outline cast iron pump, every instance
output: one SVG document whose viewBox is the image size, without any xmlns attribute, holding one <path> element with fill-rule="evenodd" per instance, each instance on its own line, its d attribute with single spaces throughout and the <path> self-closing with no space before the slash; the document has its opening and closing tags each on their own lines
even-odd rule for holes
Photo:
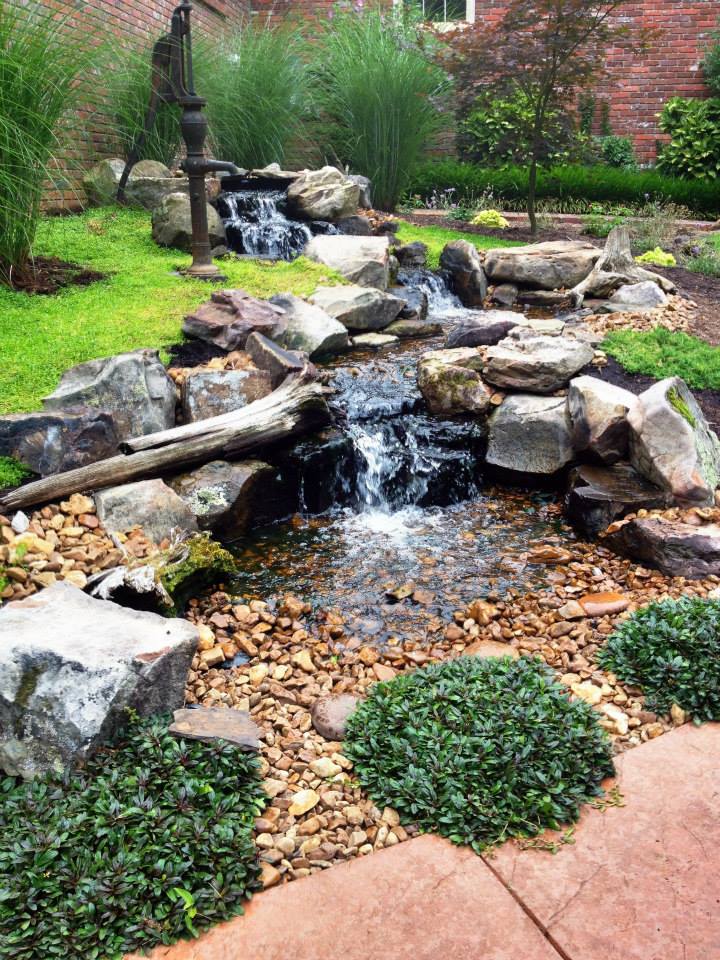
<svg viewBox="0 0 720 960">
<path fill-rule="evenodd" d="M 179 164 L 188 177 L 192 228 L 192 265 L 184 272 L 191 277 L 210 280 L 223 279 L 212 259 L 208 230 L 205 176 L 208 172 L 221 171 L 237 174 L 241 171 L 232 163 L 205 158 L 204 148 L 208 127 L 207 119 L 203 111 L 207 101 L 195 93 L 194 87 L 190 19 L 193 4 L 185 2 L 178 5 L 172 14 L 170 31 L 159 39 L 153 48 L 152 63 L 152 91 L 143 129 L 131 149 L 118 187 L 117 200 L 123 203 L 128 177 L 153 126 L 160 104 L 178 103 L 182 109 L 180 124 L 181 133 L 186 149 L 186 158 Z"/>
</svg>

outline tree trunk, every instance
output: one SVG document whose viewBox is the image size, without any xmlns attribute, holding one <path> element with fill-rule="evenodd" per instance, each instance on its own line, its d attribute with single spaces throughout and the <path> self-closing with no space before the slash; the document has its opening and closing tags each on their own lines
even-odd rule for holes
<svg viewBox="0 0 720 960">
<path fill-rule="evenodd" d="M 533 149 L 533 155 L 531 159 L 529 171 L 528 187 L 527 210 L 531 235 L 535 237 L 537 233 L 536 200 L 537 176 L 537 160 Z"/>
</svg>

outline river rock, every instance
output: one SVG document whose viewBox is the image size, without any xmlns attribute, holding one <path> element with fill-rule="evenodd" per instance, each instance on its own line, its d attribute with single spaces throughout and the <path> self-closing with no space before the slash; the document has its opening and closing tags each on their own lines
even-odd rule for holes
<svg viewBox="0 0 720 960">
<path fill-rule="evenodd" d="M 169 486 L 176 492 L 192 511 L 201 530 L 216 532 L 225 540 L 237 539 L 251 527 L 256 503 L 263 486 L 275 473 L 275 469 L 262 461 L 247 460 L 235 463 L 212 461 L 195 470 L 181 474 L 167 481 Z"/>
<path fill-rule="evenodd" d="M 428 317 L 428 297 L 426 292 L 419 287 L 405 286 L 395 286 L 388 289 L 389 293 L 403 301 L 403 305 L 398 316 L 398 320 L 423 321 Z"/>
<path fill-rule="evenodd" d="M 450 274 L 452 289 L 466 307 L 472 307 L 481 306 L 487 294 L 487 280 L 477 248 L 469 242 L 464 240 L 450 241 L 443 249 L 440 258 L 440 266 Z"/>
<path fill-rule="evenodd" d="M 269 394 L 272 390 L 272 380 L 269 373 L 263 370 L 250 368 L 242 370 L 208 370 L 190 371 L 182 384 L 181 393 L 181 404 L 183 420 L 187 423 L 215 417 L 241 408 Z"/>
<path fill-rule="evenodd" d="M 94 497 L 98 518 L 105 529 L 112 533 L 123 533 L 135 526 L 141 527 L 148 538 L 158 544 L 176 534 L 182 535 L 198 531 L 198 523 L 191 509 L 183 499 L 160 479 L 154 479 L 130 483 L 97 491 Z"/>
<path fill-rule="evenodd" d="M 570 379 L 593 359 L 594 351 L 588 344 L 559 337 L 536 336 L 521 340 L 507 339 L 488 349 L 484 375 L 487 381 L 501 388 L 543 394 L 551 393 L 565 386 Z"/>
<path fill-rule="evenodd" d="M 627 415 L 637 402 L 635 395 L 626 390 L 591 376 L 582 376 L 571 380 L 568 391 L 568 405 L 573 431 L 573 444 L 577 452 L 587 451 L 605 463 L 611 464 L 627 457 L 629 432 Z"/>
<path fill-rule="evenodd" d="M 427 245 L 419 241 L 413 242 L 395 247 L 393 252 L 400 266 L 407 269 L 427 268 L 427 262 L 428 250 Z"/>
<path fill-rule="evenodd" d="M 59 582 L 22 601 L 8 603 L 0 612 L 0 629 L 5 639 L 0 648 L 0 765 L 7 774 L 28 779 L 70 766 L 87 756 L 126 724 L 128 708 L 145 716 L 182 707 L 187 674 L 198 641 L 195 627 L 185 620 L 167 619 L 156 614 L 125 609 L 112 602 L 94 599 L 66 583 Z"/>
<path fill-rule="evenodd" d="M 631 284 L 627 284 L 620 287 L 609 298 L 610 303 L 629 306 L 633 309 L 650 309 L 667 304 L 669 298 L 654 281 L 649 280 Z"/>
<path fill-rule="evenodd" d="M 200 305 L 193 314 L 186 316 L 183 323 L 183 334 L 208 342 L 228 351 L 245 349 L 246 342 L 251 333 L 258 332 L 270 338 L 278 335 L 284 327 L 284 314 L 282 310 L 267 301 L 254 298 L 242 289 L 215 291 L 210 300 Z"/>
<path fill-rule="evenodd" d="M 191 249 L 192 228 L 190 206 L 190 199 L 188 194 L 176 191 L 166 195 L 152 213 L 152 237 L 159 246 L 170 247 L 189 252 Z M 226 241 L 225 231 L 221 218 L 213 206 L 207 203 L 207 213 L 210 244 L 211 248 L 225 245 Z"/>
<path fill-rule="evenodd" d="M 423 338 L 439 336 L 443 331 L 443 325 L 441 321 L 435 321 L 427 319 L 398 319 L 388 326 L 384 332 L 400 339 L 406 339 Z"/>
<path fill-rule="evenodd" d="M 170 176 L 160 177 L 141 175 L 134 171 L 141 165 L 138 164 L 129 177 L 125 191 L 126 202 L 131 205 L 141 207 L 147 210 L 155 211 L 169 195 L 180 194 L 189 198 L 189 182 L 187 178 Z M 141 163 L 150 163 L 154 161 L 141 161 Z"/>
<path fill-rule="evenodd" d="M 245 344 L 245 350 L 258 368 L 267 372 L 271 380 L 272 389 L 277 388 L 287 377 L 300 371 L 307 365 L 308 357 L 304 352 L 285 350 L 258 332 L 254 332 L 248 338 Z"/>
<path fill-rule="evenodd" d="M 345 734 L 347 721 L 362 699 L 350 694 L 336 694 L 322 697 L 315 701 L 311 709 L 311 718 L 314 729 L 325 739 L 331 741 L 343 741 Z"/>
<path fill-rule="evenodd" d="M 35 473 L 44 476 L 82 467 L 114 455 L 118 452 L 119 440 L 112 415 L 107 411 L 84 408 L 81 412 L 73 413 L 55 412 L 37 412 L 8 415 L 0 418 L 0 456 L 15 457 Z"/>
<path fill-rule="evenodd" d="M 627 463 L 617 463 L 610 467 L 597 465 L 584 464 L 573 469 L 570 474 L 565 502 L 566 514 L 571 523 L 586 537 L 595 538 L 613 522 L 629 513 L 642 509 L 658 509 L 668 506 L 672 498 L 670 494 L 650 483 Z"/>
<path fill-rule="evenodd" d="M 335 167 L 327 166 L 320 169 L 303 171 L 288 188 L 287 199 L 289 212 L 303 219 L 312 220 L 332 221 L 352 215 L 358 208 L 360 196 L 360 186 L 348 178 Z"/>
<path fill-rule="evenodd" d="M 456 350 L 433 351 L 423 356 L 418 363 L 418 387 L 431 413 L 450 415 L 465 413 L 482 414 L 488 412 L 493 391 L 487 387 L 478 371 L 472 368 L 473 363 L 477 365 L 480 356 L 476 350 Z"/>
<path fill-rule="evenodd" d="M 447 348 L 464 347 L 474 347 L 488 345 L 494 345 L 505 339 L 509 332 L 522 321 L 522 315 L 510 311 L 489 310 L 466 315 L 449 330 L 446 336 L 446 344 Z"/>
<path fill-rule="evenodd" d="M 667 576 L 697 579 L 720 575 L 720 524 L 709 524 L 700 527 L 682 522 L 659 518 L 635 518 L 627 521 L 603 539 L 603 544 L 623 556 L 656 567 Z"/>
<path fill-rule="evenodd" d="M 276 341 L 286 350 L 298 350 L 307 353 L 310 358 L 338 353 L 349 347 L 349 338 L 346 328 L 337 320 L 330 316 L 322 309 L 289 293 L 274 295 L 270 301 L 285 312 L 285 326 L 283 331 L 276 337 Z M 315 238 L 317 239 L 336 239 L 332 238 Z"/>
<path fill-rule="evenodd" d="M 486 460 L 490 464 L 520 473 L 550 475 L 562 469 L 573 457 L 570 422 L 565 398 L 543 397 L 532 395 L 517 395 L 506 398 L 489 419 L 489 440 Z"/>
<path fill-rule="evenodd" d="M 106 358 L 89 361 L 68 369 L 63 375 L 56 390 L 42 401 L 45 410 L 74 412 L 78 407 L 109 411 L 113 418 L 118 437 L 122 440 L 164 430 L 174 426 L 176 397 L 175 386 L 160 360 L 158 350 L 142 349 Z"/>
<path fill-rule="evenodd" d="M 397 342 L 398 338 L 388 333 L 372 332 L 366 332 L 352 337 L 352 344 L 354 347 L 379 348 L 390 345 Z"/>
<path fill-rule="evenodd" d="M 375 287 L 381 290 L 387 290 L 389 278 L 389 241 L 387 237 L 356 237 L 343 235 L 314 236 L 304 249 L 304 255 L 313 260 L 335 270 L 351 282 L 366 287 Z"/>
<path fill-rule="evenodd" d="M 505 307 L 511 307 L 517 302 L 520 290 L 515 284 L 507 283 L 497 285 L 492 289 L 491 297 L 491 301 Z"/>
<path fill-rule="evenodd" d="M 348 330 L 370 331 L 384 329 L 397 317 L 404 305 L 404 301 L 391 294 L 377 289 L 355 285 L 329 287 L 319 287 L 309 298 L 311 302 L 339 321 Z"/>
<path fill-rule="evenodd" d="M 510 248 L 497 248 L 486 252 L 483 264 L 485 272 L 490 280 L 497 283 L 508 282 L 522 286 L 551 290 L 572 288 L 588 276 L 603 251 L 591 244 L 583 241 L 551 241 Z"/>
<path fill-rule="evenodd" d="M 664 489 L 670 491 L 679 503 L 712 504 L 720 478 L 720 442 L 709 426 L 695 399 L 683 380 L 674 376 L 656 383 L 637 398 L 637 402 L 628 415 L 630 430 L 630 459 L 634 467 L 649 480 Z"/>
</svg>

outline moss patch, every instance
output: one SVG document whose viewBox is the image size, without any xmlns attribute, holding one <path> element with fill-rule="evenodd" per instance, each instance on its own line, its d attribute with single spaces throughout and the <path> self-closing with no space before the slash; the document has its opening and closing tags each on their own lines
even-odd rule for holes
<svg viewBox="0 0 720 960">
<path fill-rule="evenodd" d="M 236 564 L 232 555 L 212 539 L 209 534 L 200 534 L 192 537 L 183 544 L 184 554 L 181 559 L 167 562 L 156 565 L 158 579 L 173 601 L 172 613 L 181 613 L 188 599 L 194 594 L 211 585 L 216 584 L 236 572 Z"/>
<path fill-rule="evenodd" d="M 17 486 L 33 473 L 23 463 L 12 457 L 0 456 L 0 489 Z"/>
<path fill-rule="evenodd" d="M 693 429 L 697 426 L 697 422 L 686 402 L 675 388 L 671 388 L 666 395 L 668 401 L 675 411 L 680 414 Z"/>
</svg>

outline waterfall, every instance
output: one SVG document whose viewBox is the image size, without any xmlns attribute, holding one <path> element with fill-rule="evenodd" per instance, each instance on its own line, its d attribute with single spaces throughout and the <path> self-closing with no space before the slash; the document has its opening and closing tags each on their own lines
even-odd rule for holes
<svg viewBox="0 0 720 960">
<path fill-rule="evenodd" d="M 286 196 L 285 191 L 277 190 L 264 191 L 247 189 L 223 194 L 218 198 L 217 207 L 224 224 L 229 248 L 237 253 L 280 260 L 292 260 L 300 254 L 313 235 L 308 224 L 289 219 L 284 212 Z"/>
</svg>

